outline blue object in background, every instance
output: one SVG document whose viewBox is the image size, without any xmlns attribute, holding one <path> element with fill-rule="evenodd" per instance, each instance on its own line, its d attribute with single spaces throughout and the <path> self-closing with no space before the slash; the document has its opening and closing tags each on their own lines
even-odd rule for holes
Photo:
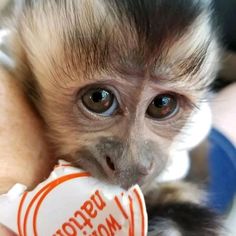
<svg viewBox="0 0 236 236">
<path fill-rule="evenodd" d="M 208 139 L 210 143 L 210 149 L 208 159 L 209 157 L 209 170 L 210 174 L 209 191 L 209 206 L 219 212 L 222 213 L 226 212 L 230 207 L 236 193 L 236 147 L 231 143 L 229 141 L 224 135 L 215 129 L 212 129 Z"/>
</svg>

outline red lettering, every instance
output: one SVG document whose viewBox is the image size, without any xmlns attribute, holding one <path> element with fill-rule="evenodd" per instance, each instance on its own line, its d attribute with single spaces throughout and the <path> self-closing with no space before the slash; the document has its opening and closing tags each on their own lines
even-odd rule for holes
<svg viewBox="0 0 236 236">
<path fill-rule="evenodd" d="M 98 236 L 97 233 L 97 231 L 93 231 L 92 234 L 88 235 L 91 236 Z"/>
<path fill-rule="evenodd" d="M 85 211 L 91 218 L 95 218 L 97 216 L 97 212 L 98 211 L 94 210 L 93 203 L 89 200 L 88 200 L 82 205 L 81 209 Z"/>
<path fill-rule="evenodd" d="M 78 222 L 77 222 L 80 227 L 79 228 L 81 229 L 85 226 L 87 225 L 91 228 L 93 228 L 93 224 L 92 226 L 91 221 L 88 217 L 87 219 L 86 216 L 80 211 L 76 211 L 74 214 L 74 215 L 77 219 L 79 215 L 84 221 L 81 227 L 81 224 Z"/>
<path fill-rule="evenodd" d="M 84 227 L 82 226 L 81 226 L 75 218 L 71 218 L 70 217 L 69 222 L 74 223 L 75 226 L 78 227 L 80 230 Z"/>
<path fill-rule="evenodd" d="M 64 234 L 62 234 L 61 230 L 57 230 L 56 233 L 56 235 L 60 236 L 64 236 Z"/>
<path fill-rule="evenodd" d="M 96 193 L 92 195 L 91 199 L 99 210 L 103 210 L 106 205 L 106 204 L 102 198 L 98 190 L 95 192 Z"/>
<path fill-rule="evenodd" d="M 65 222 L 62 226 L 63 231 L 67 234 L 65 235 L 72 236 L 76 236 L 77 234 L 77 232 L 73 225 L 68 222 L 66 224 Z"/>
<path fill-rule="evenodd" d="M 122 206 L 122 205 L 119 200 L 117 196 L 116 195 L 114 199 L 116 204 L 123 215 L 125 219 L 128 219 L 128 216 L 126 212 Z"/>
<path fill-rule="evenodd" d="M 98 229 L 97 229 L 100 236 L 106 236 L 104 235 L 110 236 L 109 232 L 106 227 L 102 224 L 99 224 L 98 227 Z"/>
<path fill-rule="evenodd" d="M 106 222 L 108 227 L 110 231 L 110 234 L 113 235 L 114 235 L 114 232 L 118 231 L 116 230 L 121 230 L 122 227 L 121 226 L 111 214 L 110 213 L 109 218 L 106 218 Z"/>
</svg>

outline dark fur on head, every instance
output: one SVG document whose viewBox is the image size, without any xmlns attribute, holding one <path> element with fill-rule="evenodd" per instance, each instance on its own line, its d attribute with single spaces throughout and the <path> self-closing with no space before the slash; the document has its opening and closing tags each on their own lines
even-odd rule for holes
<svg viewBox="0 0 236 236">
<path fill-rule="evenodd" d="M 135 1 L 131 0 L 121 1 L 117 0 L 99 1 L 86 1 L 82 0 L 78 1 L 52 1 L 42 0 L 40 1 L 28 1 L 22 16 L 23 20 L 18 21 L 17 26 L 19 29 L 20 39 L 26 50 L 26 56 L 30 58 L 38 57 L 37 49 L 30 45 L 33 39 L 37 40 L 42 48 L 44 55 L 50 64 L 41 66 L 49 66 L 53 65 L 63 73 L 64 79 L 72 78 L 71 72 L 82 73 L 89 79 L 89 74 L 100 71 L 107 70 L 112 73 L 139 73 L 149 71 L 152 73 L 164 64 L 173 63 L 168 66 L 178 66 L 179 72 L 175 78 L 178 79 L 187 73 L 198 72 L 208 52 L 209 48 L 215 40 L 215 33 L 209 29 L 209 34 L 203 36 L 203 40 L 198 42 L 193 42 L 198 44 L 192 54 L 180 61 L 168 61 L 167 55 L 169 50 L 187 33 L 189 38 L 194 33 L 192 26 L 199 27 L 201 23 L 210 27 L 210 22 L 209 13 L 209 6 L 198 0 L 178 0 L 174 1 L 170 0 L 163 1 L 151 0 L 147 1 L 139 0 Z M 55 52 L 51 52 L 50 47 L 55 47 L 56 52 L 61 54 L 54 55 Z M 200 78 L 199 85 L 205 85 L 202 80 L 205 78 Z M 52 77 L 56 71 L 51 71 Z M 182 41 L 182 46 L 186 42 Z M 61 56 L 56 59 L 55 56 Z M 184 38 L 187 42 L 188 38 Z"/>
<path fill-rule="evenodd" d="M 216 35 L 211 25 L 210 6 L 202 0 L 72 0 L 37 0 L 25 2 L 12 27 L 12 53 L 15 57 L 16 65 L 12 72 L 25 86 L 44 121 L 49 140 L 53 144 L 57 158 L 64 158 L 84 168 L 97 177 L 104 178 L 110 182 L 127 187 L 135 182 L 147 187 L 165 168 L 168 158 L 184 139 L 185 130 L 192 127 L 192 119 L 197 112 L 197 108 L 206 95 L 208 86 L 214 78 L 218 67 L 218 49 Z M 104 117 L 91 113 L 82 106 L 81 97 L 91 87 L 107 88 L 116 96 L 119 108 L 115 114 L 109 117 Z M 169 222 L 182 226 L 183 211 L 191 217 L 195 215 L 203 216 L 202 220 L 215 222 L 214 216 L 206 209 L 196 205 L 193 198 L 192 205 L 175 203 L 171 205 L 157 207 L 162 219 L 167 218 Z M 164 93 L 174 94 L 179 103 L 179 110 L 173 118 L 160 121 L 150 119 L 146 112 L 149 105 L 157 95 Z M 196 231 L 199 226 L 199 232 L 206 232 L 204 223 L 199 218 L 196 227 L 181 229 L 177 235 L 197 235 Z M 175 211 L 172 215 L 169 209 Z M 208 223 L 211 228 L 214 224 Z M 166 235 L 159 232 L 157 235 Z"/>
</svg>

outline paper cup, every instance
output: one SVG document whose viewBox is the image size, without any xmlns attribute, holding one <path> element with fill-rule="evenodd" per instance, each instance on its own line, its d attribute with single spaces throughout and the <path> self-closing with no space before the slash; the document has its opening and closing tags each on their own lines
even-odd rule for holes
<svg viewBox="0 0 236 236">
<path fill-rule="evenodd" d="M 0 196 L 0 222 L 15 232 L 20 236 L 75 236 L 79 235 L 90 236 L 108 236 L 112 235 L 143 236 L 147 234 L 147 218 L 146 209 L 142 193 L 138 185 L 133 186 L 127 191 L 117 186 L 109 185 L 94 178 L 87 172 L 71 166 L 65 162 L 60 162 L 47 180 L 40 184 L 32 192 L 25 192 L 25 187 L 21 185 L 17 184 L 6 194 Z"/>
</svg>

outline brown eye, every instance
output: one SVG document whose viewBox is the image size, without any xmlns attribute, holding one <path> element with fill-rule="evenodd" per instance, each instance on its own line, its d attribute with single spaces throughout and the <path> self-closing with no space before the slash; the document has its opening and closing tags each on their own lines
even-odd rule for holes
<svg viewBox="0 0 236 236">
<path fill-rule="evenodd" d="M 88 90 L 82 97 L 82 101 L 85 107 L 90 111 L 98 114 L 104 116 L 110 116 L 116 111 L 118 104 L 116 99 L 114 95 L 109 91 L 105 89 L 99 88 L 92 89 Z"/>
<path fill-rule="evenodd" d="M 156 96 L 149 106 L 147 110 L 147 115 L 155 119 L 163 119 L 168 118 L 175 114 L 178 110 L 178 102 L 177 97 L 176 95 L 168 94 L 161 94 L 157 96 Z"/>
</svg>

